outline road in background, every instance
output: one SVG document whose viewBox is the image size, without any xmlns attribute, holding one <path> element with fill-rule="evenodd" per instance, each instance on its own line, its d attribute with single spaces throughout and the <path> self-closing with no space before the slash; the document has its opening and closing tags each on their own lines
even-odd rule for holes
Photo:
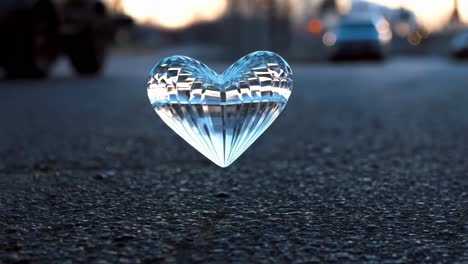
<svg viewBox="0 0 468 264">
<path fill-rule="evenodd" d="M 159 119 L 148 102 L 145 85 L 148 71 L 165 54 L 117 55 L 110 59 L 107 72 L 100 78 L 78 79 L 61 62 L 52 79 L 43 81 L 0 81 L 0 187 L 0 262 L 25 260 L 50 262 L 63 260 L 154 261 L 232 261 L 247 262 L 253 257 L 260 261 L 335 262 L 468 262 L 468 85 L 468 65 L 439 58 L 394 59 L 382 64 L 337 64 L 293 65 L 295 88 L 285 111 L 265 134 L 228 169 L 218 168 L 184 142 Z M 220 71 L 228 65 L 214 64 L 214 68 Z"/>
</svg>

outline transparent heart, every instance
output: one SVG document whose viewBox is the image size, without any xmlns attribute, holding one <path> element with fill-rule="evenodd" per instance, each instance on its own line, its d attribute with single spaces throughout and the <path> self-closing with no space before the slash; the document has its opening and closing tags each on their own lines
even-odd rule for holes
<svg viewBox="0 0 468 264">
<path fill-rule="evenodd" d="M 174 56 L 163 59 L 151 70 L 147 88 L 148 96 L 153 107 L 162 120 L 186 141 L 201 153 L 216 164 L 222 167 L 226 167 L 233 163 L 273 122 L 285 107 L 291 93 L 293 85 L 291 68 L 283 58 L 273 52 L 263 51 L 258 51 L 243 57 L 222 73 L 218 74 L 202 63 L 186 56 Z"/>
</svg>

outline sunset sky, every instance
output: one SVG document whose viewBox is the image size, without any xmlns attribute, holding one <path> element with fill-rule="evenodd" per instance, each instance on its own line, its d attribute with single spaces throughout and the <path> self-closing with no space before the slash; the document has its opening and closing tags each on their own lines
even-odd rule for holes
<svg viewBox="0 0 468 264">
<path fill-rule="evenodd" d="M 227 5 L 227 0 L 142 0 L 122 0 L 122 6 L 125 12 L 132 16 L 139 22 L 151 23 L 169 29 L 179 29 L 187 27 L 196 22 L 206 22 L 218 19 L 226 13 Z M 116 0 L 106 0 L 111 3 Z"/>
<path fill-rule="evenodd" d="M 178 29 L 186 27 L 197 22 L 212 21 L 218 19 L 224 15 L 228 7 L 228 0 L 172 0 L 168 1 L 148 0 L 122 0 L 122 5 L 125 11 L 134 17 L 138 22 L 146 22 L 170 29 Z M 402 7 L 409 9 L 415 13 L 419 22 L 425 26 L 430 30 L 437 30 L 444 26 L 449 19 L 454 7 L 454 0 L 367 0 L 393 8 Z M 468 22 L 468 0 L 459 0 L 459 9 L 462 20 Z M 303 0 L 290 0 L 294 5 L 294 2 Z M 117 0 L 106 0 L 112 2 Z"/>
<path fill-rule="evenodd" d="M 444 26 L 445 24 L 449 20 L 454 8 L 455 4 L 455 0 L 368 0 L 369 2 L 373 2 L 381 4 L 390 7 L 395 8 L 400 7 L 404 7 L 412 11 L 416 14 L 418 21 L 425 26 L 430 30 L 437 30 Z M 461 17 L 464 22 L 468 22 L 468 0 L 459 0 L 458 3 Z"/>
</svg>

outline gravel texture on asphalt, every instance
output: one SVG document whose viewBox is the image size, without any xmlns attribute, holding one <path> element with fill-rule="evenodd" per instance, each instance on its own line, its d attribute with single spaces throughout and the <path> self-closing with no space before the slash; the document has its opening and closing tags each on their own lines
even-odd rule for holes
<svg viewBox="0 0 468 264">
<path fill-rule="evenodd" d="M 396 60 L 386 64 L 362 65 L 295 66 L 295 90 L 285 111 L 265 134 L 229 168 L 221 169 L 209 162 L 166 127 L 153 112 L 145 95 L 145 75 L 119 74 L 117 69 L 100 79 L 77 79 L 65 76 L 42 82 L 26 81 L 0 82 L 0 244 L 0 263 L 77 262 L 115 263 L 195 262 L 206 263 L 238 262 L 331 263 L 468 263 L 468 67 L 439 60 Z"/>
</svg>

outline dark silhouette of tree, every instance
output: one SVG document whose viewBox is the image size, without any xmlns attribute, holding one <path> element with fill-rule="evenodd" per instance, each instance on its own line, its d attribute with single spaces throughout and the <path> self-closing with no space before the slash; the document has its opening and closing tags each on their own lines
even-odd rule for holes
<svg viewBox="0 0 468 264">
<path fill-rule="evenodd" d="M 290 1 L 265 0 L 265 4 L 267 8 L 268 23 L 268 27 L 269 35 L 270 42 L 267 48 L 274 51 L 281 52 L 286 52 L 289 47 L 291 36 L 290 13 Z"/>
<path fill-rule="evenodd" d="M 335 0 L 323 0 L 323 1 L 319 8 L 319 12 L 321 13 L 332 12 L 336 12 L 337 10 L 337 4 Z"/>
<path fill-rule="evenodd" d="M 454 0 L 454 8 L 452 16 L 452 23 L 459 23 L 460 21 L 459 9 L 458 0 Z"/>
</svg>

